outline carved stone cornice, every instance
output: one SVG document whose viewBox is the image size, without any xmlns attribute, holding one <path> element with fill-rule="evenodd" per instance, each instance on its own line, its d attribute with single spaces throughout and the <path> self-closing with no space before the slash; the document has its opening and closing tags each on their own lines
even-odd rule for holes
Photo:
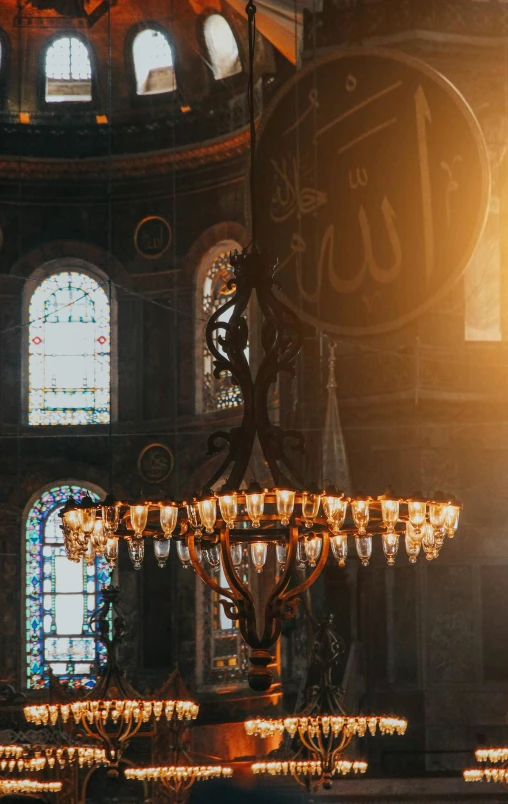
<svg viewBox="0 0 508 804">
<path fill-rule="evenodd" d="M 110 169 L 113 182 L 128 178 L 143 179 L 160 178 L 175 171 L 183 171 L 206 165 L 215 164 L 243 155 L 249 146 L 249 134 L 246 128 L 234 134 L 198 145 L 170 150 L 139 154 L 126 154 L 103 157 L 80 159 L 43 159 L 8 157 L 0 157 L 0 177 L 7 180 L 60 181 L 74 179 L 95 181 L 99 178 L 108 176 Z"/>
</svg>

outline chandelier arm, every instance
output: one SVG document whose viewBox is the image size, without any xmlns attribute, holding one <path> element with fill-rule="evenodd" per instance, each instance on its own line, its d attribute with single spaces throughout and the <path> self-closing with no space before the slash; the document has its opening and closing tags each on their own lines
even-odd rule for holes
<svg viewBox="0 0 508 804">
<path fill-rule="evenodd" d="M 257 632 L 256 613 L 254 599 L 248 587 L 241 581 L 236 572 L 232 562 L 230 550 L 230 532 L 228 527 L 223 527 L 220 531 L 220 540 L 224 574 L 230 585 L 233 599 L 237 607 L 239 628 L 245 641 L 253 650 L 257 650 L 263 647 L 262 643 Z"/>
<path fill-rule="evenodd" d="M 322 538 L 322 547 L 320 557 L 312 573 L 300 584 L 282 595 L 282 598 L 286 603 L 298 597 L 310 587 L 317 579 L 321 573 L 327 561 L 329 549 L 329 539 L 328 532 L 323 531 Z"/>
<path fill-rule="evenodd" d="M 315 743 L 313 737 L 307 732 L 299 725 L 298 730 L 299 737 L 301 741 L 305 748 L 314 753 L 319 755 L 319 745 Z"/>
<path fill-rule="evenodd" d="M 292 575 L 297 563 L 298 528 L 290 525 L 289 532 L 288 549 L 286 559 L 285 569 L 268 599 L 265 609 L 265 625 L 262 640 L 262 645 L 272 646 L 276 642 L 280 635 L 283 619 L 293 617 L 295 613 L 294 609 L 288 607 L 284 594 L 290 584 Z"/>
<path fill-rule="evenodd" d="M 187 543 L 192 564 L 194 569 L 201 579 L 210 589 L 218 594 L 228 598 L 236 603 L 235 597 L 230 589 L 220 586 L 203 568 L 198 558 L 195 547 L 195 535 L 193 531 L 190 531 L 188 537 Z"/>
</svg>

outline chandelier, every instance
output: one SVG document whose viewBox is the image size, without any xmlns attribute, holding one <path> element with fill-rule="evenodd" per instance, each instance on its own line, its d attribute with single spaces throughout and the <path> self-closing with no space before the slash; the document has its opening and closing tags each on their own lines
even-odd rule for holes
<svg viewBox="0 0 508 804">
<path fill-rule="evenodd" d="M 363 493 L 349 497 L 333 486 L 323 488 L 302 481 L 289 453 L 304 453 L 305 439 L 301 433 L 272 424 L 268 411 L 269 391 L 281 373 L 295 376 L 295 362 L 303 344 L 303 330 L 298 316 L 274 293 L 276 262 L 257 248 L 254 159 L 256 139 L 254 87 L 255 4 L 250 0 L 247 5 L 249 52 L 248 94 L 250 118 L 251 154 L 250 171 L 251 245 L 230 258 L 233 275 L 227 284 L 232 297 L 212 313 L 206 328 L 206 343 L 213 357 L 215 377 L 228 374 L 243 393 L 243 417 L 239 426 L 211 433 L 208 440 L 208 454 L 223 454 L 221 463 L 202 490 L 189 500 L 117 500 L 111 493 L 99 504 L 86 497 L 79 505 L 71 498 L 62 511 L 65 550 L 70 560 L 93 562 L 95 555 L 105 555 L 113 567 L 117 559 L 120 539 L 126 542 L 135 569 L 142 568 L 146 539 L 151 540 L 158 563 L 164 567 L 173 539 L 183 566 L 192 566 L 204 583 L 218 595 L 226 616 L 236 623 L 250 650 L 249 684 L 253 690 L 268 691 L 272 682 L 273 651 L 285 619 L 294 617 L 300 596 L 317 580 L 327 561 L 330 547 L 339 566 L 344 566 L 352 542 L 363 565 L 369 564 L 374 540 L 380 541 L 389 565 L 394 563 L 402 537 L 410 563 L 415 563 L 421 551 L 429 561 L 437 557 L 446 537 L 455 535 L 461 506 L 450 493 L 435 492 L 430 498 L 418 493 L 403 498 L 391 490 L 376 498 Z M 254 571 L 261 572 L 266 563 L 275 561 L 279 571 L 266 600 L 263 614 L 258 612 L 248 581 L 241 569 L 247 551 Z M 265 354 L 254 377 L 245 353 L 249 338 L 246 310 L 254 295 L 262 314 L 261 342 Z M 256 439 L 272 477 L 272 486 L 264 488 L 254 481 L 246 488 L 244 483 Z M 222 566 L 224 582 L 220 583 L 215 570 Z M 295 577 L 298 569 L 305 570 L 305 577 Z"/>
<path fill-rule="evenodd" d="M 13 744 L 11 745 L 0 745 L 0 772 L 40 772 L 47 768 L 52 769 L 56 767 L 63 768 L 68 765 L 77 764 L 80 768 L 93 766 L 107 763 L 105 749 L 83 745 L 62 745 L 58 746 Z"/>
<path fill-rule="evenodd" d="M 499 783 L 508 788 L 508 748 L 482 748 L 476 750 L 475 755 L 477 762 L 486 764 L 490 763 L 494 765 L 499 763 L 500 767 L 488 767 L 467 769 L 463 771 L 463 777 L 466 782 L 482 782 L 482 781 Z"/>
<path fill-rule="evenodd" d="M 107 660 L 103 672 L 95 686 L 83 699 L 65 703 L 24 706 L 26 720 L 37 725 L 73 724 L 82 729 L 86 737 L 100 743 L 111 775 L 117 775 L 119 761 L 131 738 L 137 734 L 142 727 L 152 725 L 164 718 L 168 723 L 190 721 L 197 717 L 199 707 L 191 701 L 177 700 L 154 700 L 141 697 L 126 679 L 118 663 L 117 651 L 124 634 L 124 619 L 115 612 L 120 593 L 118 588 L 111 586 L 102 590 L 103 604 L 89 622 L 96 627 L 96 637 L 106 646 Z M 110 613 L 113 609 L 116 614 L 113 624 L 113 636 L 109 636 L 110 622 Z"/>
<path fill-rule="evenodd" d="M 57 793 L 61 791 L 62 787 L 62 782 L 40 782 L 29 779 L 21 779 L 19 780 L 0 780 L 0 795 L 26 794 L 49 793 Z"/>
<path fill-rule="evenodd" d="M 283 756 L 268 757 L 251 765 L 254 774 L 280 775 L 291 775 L 298 783 L 309 791 L 322 785 L 324 789 L 330 789 L 334 776 L 345 775 L 351 772 L 363 774 L 367 769 L 367 762 L 344 758 L 343 753 L 355 737 L 374 736 L 378 730 L 383 735 L 404 735 L 407 727 L 407 721 L 403 718 L 392 716 L 347 716 L 342 705 L 344 691 L 334 684 L 333 673 L 337 671 L 344 652 L 344 643 L 333 630 L 333 615 L 321 621 L 315 637 L 304 689 L 302 706 L 295 715 L 281 719 L 253 719 L 244 723 L 247 734 L 263 738 L 277 736 L 285 737 L 290 746 L 274 752 Z"/>
</svg>

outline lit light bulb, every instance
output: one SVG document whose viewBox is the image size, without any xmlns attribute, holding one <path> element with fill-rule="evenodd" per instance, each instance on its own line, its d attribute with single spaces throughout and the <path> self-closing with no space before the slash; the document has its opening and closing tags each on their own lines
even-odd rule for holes
<svg viewBox="0 0 508 804">
<path fill-rule="evenodd" d="M 276 544 L 276 559 L 279 566 L 280 571 L 282 572 L 285 566 L 287 559 L 288 546 L 285 542 L 281 542 Z"/>
<path fill-rule="evenodd" d="M 239 568 L 241 565 L 243 557 L 243 543 L 236 543 L 231 545 L 230 549 L 231 559 L 232 563 L 235 568 Z"/>
<path fill-rule="evenodd" d="M 93 541 L 91 538 L 88 543 L 85 555 L 85 561 L 88 566 L 93 566 L 95 559 L 95 551 Z"/>
<path fill-rule="evenodd" d="M 108 536 L 114 534 L 118 528 L 120 520 L 120 507 L 116 504 L 116 500 L 112 494 L 109 494 L 104 501 L 102 508 L 102 517 L 105 529 Z"/>
<path fill-rule="evenodd" d="M 163 568 L 166 564 L 170 553 L 171 541 L 168 537 L 168 539 L 155 539 L 153 543 L 154 547 L 154 553 L 159 567 Z"/>
<path fill-rule="evenodd" d="M 218 544 L 205 548 L 203 551 L 204 556 L 209 565 L 217 569 L 220 565 L 220 548 Z"/>
<path fill-rule="evenodd" d="M 365 499 L 355 499 L 357 500 L 352 500 L 351 505 L 353 519 L 354 523 L 357 528 L 359 536 L 363 536 L 366 534 L 366 530 L 369 520 L 369 501 Z"/>
<path fill-rule="evenodd" d="M 348 549 L 347 534 L 339 534 L 331 537 L 330 540 L 333 554 L 337 561 L 340 567 L 344 567 L 347 559 Z"/>
<path fill-rule="evenodd" d="M 237 496 L 234 492 L 231 494 L 221 494 L 219 497 L 219 504 L 221 515 L 226 525 L 230 529 L 234 527 L 237 514 Z"/>
<path fill-rule="evenodd" d="M 96 555 L 103 556 L 106 550 L 107 538 L 104 527 L 104 523 L 102 519 L 96 519 L 93 532 L 92 539 L 93 544 Z"/>
<path fill-rule="evenodd" d="M 260 521 L 264 511 L 264 505 L 265 495 L 260 486 L 257 482 L 251 481 L 246 492 L 246 503 L 247 513 L 251 521 L 252 526 L 256 528 L 260 527 Z"/>
<path fill-rule="evenodd" d="M 281 521 L 281 525 L 285 526 L 289 524 L 289 521 L 294 509 L 295 493 L 293 490 L 287 489 L 276 489 L 277 511 Z"/>
<path fill-rule="evenodd" d="M 429 503 L 429 520 L 432 525 L 435 529 L 440 529 L 444 527 L 446 512 L 446 505 L 443 503 Z"/>
<path fill-rule="evenodd" d="M 257 572 L 261 573 L 265 564 L 267 556 L 267 542 L 255 542 L 251 544 L 251 556 L 254 567 Z"/>
<path fill-rule="evenodd" d="M 65 512 L 63 516 L 64 521 L 68 526 L 71 530 L 75 532 L 80 530 L 82 526 L 82 516 L 83 512 L 76 508 L 72 508 Z"/>
<path fill-rule="evenodd" d="M 148 505 L 134 505 L 130 507 L 130 517 L 132 529 L 133 529 L 138 540 L 142 535 L 147 523 L 148 511 Z"/>
<path fill-rule="evenodd" d="M 425 501 L 420 493 L 417 493 L 412 499 L 408 501 L 408 511 L 409 519 L 417 535 L 426 521 L 426 512 L 427 506 Z"/>
<path fill-rule="evenodd" d="M 307 538 L 304 543 L 305 545 L 305 551 L 308 563 L 310 567 L 315 567 L 318 559 L 321 553 L 322 545 L 322 540 L 314 534 Z"/>
<path fill-rule="evenodd" d="M 459 517 L 460 513 L 460 507 L 452 503 L 446 504 L 445 511 L 444 526 L 448 537 L 453 538 L 458 526 Z"/>
<path fill-rule="evenodd" d="M 110 568 L 114 568 L 116 564 L 118 557 L 118 544 L 119 538 L 113 535 L 114 536 L 108 536 L 106 545 L 105 554 L 106 558 L 108 561 Z"/>
<path fill-rule="evenodd" d="M 363 536 L 365 537 L 355 536 L 355 543 L 358 556 L 360 559 L 363 566 L 368 566 L 369 560 L 371 556 L 372 552 L 372 536 Z"/>
<path fill-rule="evenodd" d="M 302 514 L 304 519 L 304 523 L 307 528 L 311 528 L 318 514 L 321 500 L 321 495 L 316 491 L 305 491 L 302 496 Z"/>
<path fill-rule="evenodd" d="M 422 546 L 426 556 L 427 560 L 431 560 L 436 557 L 436 550 L 434 530 L 430 523 L 426 523 L 423 528 Z"/>
<path fill-rule="evenodd" d="M 406 524 L 405 541 L 406 551 L 410 563 L 416 563 L 419 554 L 421 549 L 422 534 L 416 534 L 415 530 L 411 522 L 407 521 Z"/>
<path fill-rule="evenodd" d="M 334 486 L 328 486 L 323 495 L 323 509 L 329 525 L 339 521 L 343 512 L 345 518 L 347 503 L 343 498 L 343 493 Z M 340 529 L 344 520 L 341 523 L 338 527 Z"/>
<path fill-rule="evenodd" d="M 384 495 L 380 497 L 383 522 L 389 532 L 393 531 L 396 524 L 399 518 L 399 512 L 400 506 L 399 501 L 396 497 L 392 489 L 388 488 Z"/>
<path fill-rule="evenodd" d="M 166 537 L 170 537 L 174 533 L 178 518 L 178 507 L 175 505 L 163 505 L 160 509 L 160 521 L 163 532 Z"/>
<path fill-rule="evenodd" d="M 183 540 L 176 541 L 177 553 L 179 558 L 184 568 L 188 568 L 192 566 L 189 548 L 187 542 Z M 197 548 L 197 545 L 194 546 Z"/>
<path fill-rule="evenodd" d="M 382 535 L 383 550 L 386 557 L 389 565 L 393 565 L 398 551 L 399 543 L 399 535 L 393 531 L 389 531 Z"/>
<path fill-rule="evenodd" d="M 216 498 L 210 497 L 199 501 L 198 506 L 199 513 L 202 525 L 205 527 L 207 533 L 213 534 L 217 516 Z"/>
<path fill-rule="evenodd" d="M 95 511 L 96 511 L 93 500 L 87 495 L 85 495 L 82 500 L 81 504 L 82 508 L 81 515 L 81 527 L 84 533 L 88 538 L 92 535 L 94 528 L 96 517 Z"/>
<path fill-rule="evenodd" d="M 136 538 L 128 540 L 128 548 L 129 556 L 133 564 L 135 570 L 140 570 L 142 567 L 144 556 L 144 543 L 143 539 Z"/>
</svg>

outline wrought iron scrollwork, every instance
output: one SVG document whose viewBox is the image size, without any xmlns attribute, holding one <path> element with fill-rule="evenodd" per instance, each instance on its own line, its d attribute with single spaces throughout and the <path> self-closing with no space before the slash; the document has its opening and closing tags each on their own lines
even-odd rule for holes
<svg viewBox="0 0 508 804">
<path fill-rule="evenodd" d="M 289 458 L 288 449 L 302 453 L 305 449 L 305 437 L 296 430 L 285 430 L 271 422 L 268 411 L 268 400 L 270 388 L 277 380 L 279 374 L 284 372 L 293 378 L 295 374 L 295 361 L 303 343 L 302 327 L 297 315 L 274 294 L 274 276 L 276 264 L 266 254 L 246 249 L 240 253 L 236 251 L 231 255 L 232 276 L 227 287 L 236 287 L 234 296 L 212 314 L 206 329 L 206 341 L 214 360 L 214 373 L 216 377 L 227 371 L 241 390 L 244 405 L 241 425 L 229 432 L 217 431 L 208 438 L 208 454 L 218 453 L 227 446 L 228 453 L 219 468 L 210 479 L 206 486 L 213 486 L 232 465 L 226 488 L 238 489 L 245 477 L 257 433 L 263 455 L 271 472 L 275 486 L 284 486 L 290 482 L 285 472 L 298 481 L 298 475 Z M 245 352 L 248 342 L 248 326 L 245 314 L 253 292 L 257 297 L 260 309 L 264 317 L 261 333 L 261 339 L 264 355 L 254 379 Z"/>
</svg>

